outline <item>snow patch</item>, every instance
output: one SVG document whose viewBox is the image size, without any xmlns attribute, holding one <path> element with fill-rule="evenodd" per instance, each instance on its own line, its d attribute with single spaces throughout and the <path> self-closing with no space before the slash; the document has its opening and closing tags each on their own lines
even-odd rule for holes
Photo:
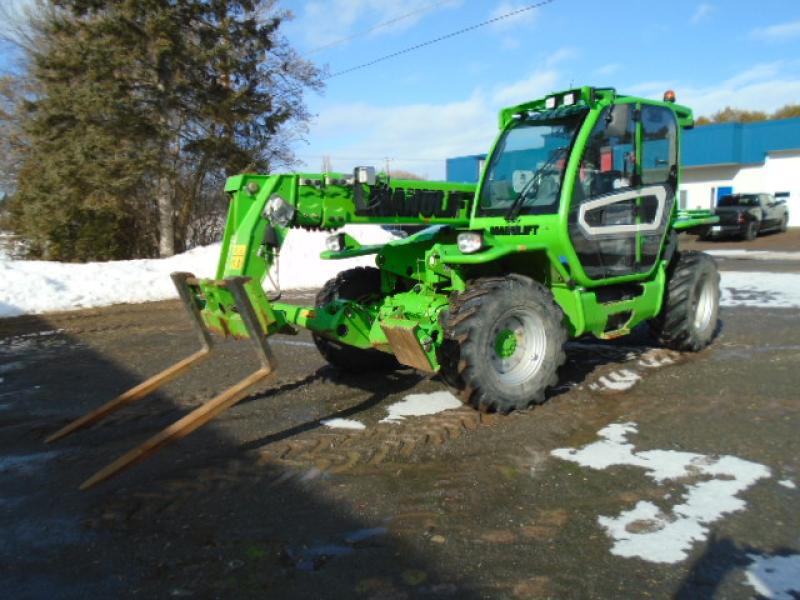
<svg viewBox="0 0 800 600">
<path fill-rule="evenodd" d="M 401 423 L 406 417 L 432 415 L 445 411 L 461 407 L 462 403 L 454 396 L 450 393 L 445 391 L 438 391 L 433 393 L 421 394 L 413 394 L 405 396 L 403 400 L 388 407 L 388 416 L 380 421 L 382 423 Z"/>
<path fill-rule="evenodd" d="M 597 519 L 614 541 L 611 553 L 625 557 L 638 557 L 654 563 L 674 563 L 685 559 L 694 542 L 706 540 L 708 533 L 708 526 L 726 514 L 743 510 L 747 505 L 738 495 L 761 479 L 770 477 L 770 470 L 763 465 L 726 455 L 716 457 L 695 453 L 667 450 L 655 450 L 636 452 L 633 445 L 627 441 L 628 436 L 639 431 L 635 423 L 617 423 L 600 430 L 598 434 L 602 439 L 578 449 L 566 448 L 552 450 L 551 455 L 597 470 L 603 470 L 613 466 L 626 465 L 644 469 L 647 476 L 659 483 L 689 478 L 697 483 L 686 484 L 686 492 L 681 495 L 682 503 L 674 505 L 666 513 L 650 501 L 639 501 L 633 509 L 620 513 L 617 517 L 601 516 Z"/>
<path fill-rule="evenodd" d="M 638 365 L 647 368 L 659 368 L 673 364 L 675 363 L 674 359 L 668 356 L 643 356 L 641 360 L 638 361 Z"/>
<path fill-rule="evenodd" d="M 103 306 L 120 303 L 137 303 L 175 298 L 177 294 L 168 274 L 177 271 L 191 272 L 200 277 L 214 277 L 222 245 L 214 244 L 165 259 L 147 259 L 86 263 L 67 263 L 15 260 L 0 255 L 0 317 L 6 317 Z M 374 265 L 374 255 L 344 260 L 322 260 L 318 257 L 325 248 L 325 239 L 331 232 L 311 232 L 292 229 L 282 249 L 278 272 L 282 289 L 318 288 L 340 271 L 360 265 Z M 376 225 L 344 227 L 347 232 L 364 245 L 386 243 L 396 237 Z"/>
<path fill-rule="evenodd" d="M 785 261 L 800 261 L 800 252 L 759 251 L 738 249 L 730 249 L 728 250 L 705 250 L 704 253 L 717 257 L 726 258 L 756 260 Z"/>
<path fill-rule="evenodd" d="M 755 554 L 747 554 L 753 562 L 746 568 L 746 579 L 748 584 L 754 588 L 759 596 L 774 600 L 794 600 L 800 595 L 800 555 L 776 556 L 766 556 Z"/>
<path fill-rule="evenodd" d="M 359 430 L 363 430 L 367 427 L 359 421 L 341 418 L 330 419 L 322 420 L 321 423 L 327 427 L 331 428 L 340 429 Z"/>
<path fill-rule="evenodd" d="M 746 306 L 770 308 L 800 308 L 800 273 L 734 272 L 722 271 L 721 276 L 721 296 L 720 303 L 724 306 Z"/>
<path fill-rule="evenodd" d="M 597 383 L 592 383 L 589 387 L 594 390 L 606 389 L 616 391 L 624 391 L 633 387 L 642 378 L 636 373 L 626 369 L 612 372 L 606 376 L 600 377 Z"/>
<path fill-rule="evenodd" d="M 796 489 L 797 487 L 795 483 L 791 480 L 787 479 L 783 479 L 785 480 L 778 481 L 778 484 L 786 488 L 791 489 Z"/>
</svg>

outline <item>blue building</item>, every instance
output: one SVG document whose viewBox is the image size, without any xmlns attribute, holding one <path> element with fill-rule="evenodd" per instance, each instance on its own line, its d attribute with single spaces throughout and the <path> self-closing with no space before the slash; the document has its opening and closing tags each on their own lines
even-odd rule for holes
<svg viewBox="0 0 800 600">
<path fill-rule="evenodd" d="M 725 123 L 698 127 L 683 133 L 682 159 L 683 171 L 679 201 L 682 208 L 713 208 L 718 198 L 729 193 L 771 193 L 788 203 L 791 226 L 800 226 L 800 118 L 786 119 L 751 123 Z M 476 154 L 446 159 L 446 179 L 452 182 L 477 182 L 487 154 Z"/>
</svg>

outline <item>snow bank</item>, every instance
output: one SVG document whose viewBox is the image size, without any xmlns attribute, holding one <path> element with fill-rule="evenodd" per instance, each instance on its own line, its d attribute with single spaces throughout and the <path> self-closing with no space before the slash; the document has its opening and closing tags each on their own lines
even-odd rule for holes
<svg viewBox="0 0 800 600">
<path fill-rule="evenodd" d="M 166 259 L 151 259 L 78 264 L 37 261 L 18 261 L 0 253 L 0 317 L 97 307 L 120 303 L 137 303 L 174 298 L 176 294 L 169 276 L 172 271 L 189 271 L 201 277 L 214 277 L 221 245 L 215 244 Z M 338 261 L 326 261 L 319 258 L 329 233 L 292 230 L 282 250 L 279 268 L 280 286 L 286 290 L 319 287 L 340 271 L 357 265 L 374 266 L 374 256 Z M 743 306 L 800 308 L 800 274 L 789 273 L 741 272 L 722 272 L 722 304 L 726 306 Z M 349 226 L 343 229 L 363 244 L 386 243 L 394 237 L 379 226 Z"/>
<path fill-rule="evenodd" d="M 174 298 L 176 293 L 168 274 L 175 271 L 189 271 L 200 277 L 214 277 L 221 244 L 214 244 L 165 259 L 148 259 L 77 264 L 42 261 L 22 261 L 0 256 L 0 317 L 42 313 L 105 306 L 118 303 L 137 303 Z M 323 261 L 318 256 L 325 249 L 324 240 L 330 233 L 293 230 L 282 249 L 279 270 L 280 283 L 283 289 L 318 288 L 342 270 L 359 265 L 374 265 L 374 256 L 336 261 Z M 385 243 L 393 239 L 393 235 L 377 226 L 356 226 L 343 229 L 363 244 Z"/>
<path fill-rule="evenodd" d="M 792 251 L 769 251 L 755 250 L 733 249 L 721 250 L 704 250 L 705 253 L 718 258 L 742 259 L 766 261 L 800 261 L 800 252 Z"/>
</svg>

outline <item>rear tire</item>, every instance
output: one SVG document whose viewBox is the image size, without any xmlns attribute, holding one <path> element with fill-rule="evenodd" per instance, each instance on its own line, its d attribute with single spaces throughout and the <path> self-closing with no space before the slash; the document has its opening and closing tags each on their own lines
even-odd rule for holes
<svg viewBox="0 0 800 600">
<path fill-rule="evenodd" d="M 757 238 L 758 230 L 758 222 L 752 221 L 747 224 L 745 231 L 743 235 L 744 240 L 748 241 L 752 241 Z"/>
<path fill-rule="evenodd" d="M 682 252 L 674 257 L 667 274 L 668 278 L 661 314 L 650 322 L 661 344 L 674 350 L 683 351 L 698 351 L 709 345 L 715 334 L 718 321 L 720 290 L 719 286 L 720 278 L 714 259 L 702 252 Z"/>
<path fill-rule="evenodd" d="M 557 370 L 565 360 L 563 348 L 566 338 L 566 331 L 562 323 L 563 315 L 547 288 L 526 277 L 511 275 L 506 277 L 479 279 L 471 283 L 468 290 L 452 297 L 450 310 L 444 316 L 446 338 L 442 348 L 441 358 L 443 378 L 464 403 L 485 412 L 497 411 L 505 413 L 544 401 L 546 389 L 557 383 Z"/>
<path fill-rule="evenodd" d="M 335 300 L 351 300 L 363 303 L 376 302 L 381 298 L 381 285 L 380 270 L 370 267 L 358 267 L 341 272 L 325 284 L 316 297 L 315 306 L 318 308 L 323 307 Z M 367 350 L 339 343 L 312 332 L 313 340 L 322 356 L 332 365 L 349 372 L 363 372 L 367 370 L 393 370 L 400 366 L 394 355 L 375 350 Z"/>
</svg>

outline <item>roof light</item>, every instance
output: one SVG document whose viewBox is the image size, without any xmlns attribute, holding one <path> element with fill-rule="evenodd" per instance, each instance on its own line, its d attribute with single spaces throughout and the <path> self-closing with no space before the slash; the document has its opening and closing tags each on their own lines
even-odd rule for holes
<svg viewBox="0 0 800 600">
<path fill-rule="evenodd" d="M 571 92 L 564 95 L 562 102 L 564 106 L 571 106 L 575 104 L 577 100 L 575 92 Z"/>
<path fill-rule="evenodd" d="M 545 108 L 548 109 L 554 109 L 556 106 L 556 102 L 557 100 L 555 96 L 551 96 L 546 98 L 545 103 Z"/>
<path fill-rule="evenodd" d="M 676 95 L 674 91 L 672 90 L 668 90 L 664 93 L 663 100 L 664 102 L 675 103 L 676 101 Z"/>
</svg>

